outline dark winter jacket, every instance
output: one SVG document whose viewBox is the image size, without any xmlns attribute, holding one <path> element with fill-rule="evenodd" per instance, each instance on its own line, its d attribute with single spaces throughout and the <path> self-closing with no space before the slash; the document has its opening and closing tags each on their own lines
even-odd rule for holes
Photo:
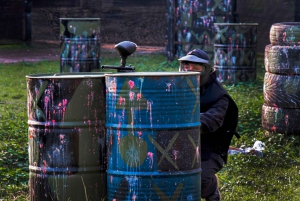
<svg viewBox="0 0 300 201">
<path fill-rule="evenodd" d="M 201 137 L 201 160 L 208 160 L 212 152 L 219 153 L 223 159 L 226 164 L 227 161 L 227 155 L 229 146 L 233 135 L 238 133 L 235 132 L 237 126 L 238 118 L 238 108 L 233 100 L 227 92 L 216 79 L 216 72 L 211 73 L 208 81 L 205 85 L 201 87 L 200 92 L 200 107 Z"/>
</svg>

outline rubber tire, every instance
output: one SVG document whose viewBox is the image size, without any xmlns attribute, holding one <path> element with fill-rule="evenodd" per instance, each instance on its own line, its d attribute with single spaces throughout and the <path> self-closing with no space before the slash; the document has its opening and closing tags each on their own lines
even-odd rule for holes
<svg viewBox="0 0 300 201">
<path fill-rule="evenodd" d="M 263 91 L 265 103 L 266 105 L 271 106 L 286 108 L 300 108 L 300 75 L 284 75 L 274 74 L 266 72 L 264 78 L 264 82 Z"/>
<path fill-rule="evenodd" d="M 300 75 L 300 46 L 287 46 L 267 45 L 265 48 L 265 53 L 264 60 L 265 70 L 268 72 L 277 74 L 294 75 Z"/>
<path fill-rule="evenodd" d="M 282 22 L 280 23 L 276 23 L 271 26 L 270 33 L 269 32 L 270 43 L 273 45 L 292 46 L 296 45 L 300 45 L 300 22 Z"/>
<path fill-rule="evenodd" d="M 262 122 L 262 126 L 264 129 L 274 133 L 280 133 L 288 135 L 296 135 L 300 134 L 300 128 L 299 124 L 300 118 L 300 109 L 280 108 L 276 107 L 268 106 L 264 104 L 262 107 L 262 117 L 261 115 Z"/>
</svg>

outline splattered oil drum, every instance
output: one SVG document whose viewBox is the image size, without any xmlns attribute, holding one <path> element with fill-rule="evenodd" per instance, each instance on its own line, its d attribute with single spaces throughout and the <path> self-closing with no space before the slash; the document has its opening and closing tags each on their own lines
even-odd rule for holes
<svg viewBox="0 0 300 201">
<path fill-rule="evenodd" d="M 99 200 L 106 199 L 106 150 L 105 139 L 106 135 L 105 122 L 105 78 L 104 74 L 98 73 L 71 73 L 58 75 L 48 74 L 30 75 L 26 76 L 27 80 L 28 110 L 28 123 L 29 129 L 28 133 L 29 147 L 29 189 L 31 201 L 74 200 L 80 201 L 85 200 Z"/>
<path fill-rule="evenodd" d="M 61 47 L 60 56 L 60 72 L 83 72 L 100 71 L 100 18 L 60 18 L 60 49 Z"/>
<path fill-rule="evenodd" d="M 230 85 L 235 84 L 239 82 L 252 81 L 256 80 L 256 63 L 257 31 L 257 23 L 214 23 L 216 31 L 214 42 L 214 67 L 217 73 L 218 79 L 221 83 Z"/>
<path fill-rule="evenodd" d="M 236 0 L 202 0 L 198 1 L 192 0 L 179 1 L 175 0 L 167 0 L 167 10 L 166 15 L 167 19 L 165 49 L 165 54 L 168 58 L 170 60 L 184 56 L 190 51 L 196 48 L 199 48 L 205 51 L 208 55 L 212 63 L 213 62 L 214 46 L 213 38 L 215 34 L 214 23 L 232 23 L 237 21 L 236 6 Z"/>
<path fill-rule="evenodd" d="M 200 75 L 195 72 L 135 72 L 106 75 L 106 97 L 107 109 L 106 113 L 107 143 L 107 155 L 108 159 L 107 178 L 108 200 L 201 200 L 200 182 L 201 178 L 200 157 L 200 121 L 199 88 Z"/>
</svg>

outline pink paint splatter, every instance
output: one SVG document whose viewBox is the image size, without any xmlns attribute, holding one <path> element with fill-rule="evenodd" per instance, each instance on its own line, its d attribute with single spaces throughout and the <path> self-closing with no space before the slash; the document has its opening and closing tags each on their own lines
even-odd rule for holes
<svg viewBox="0 0 300 201">
<path fill-rule="evenodd" d="M 284 31 L 282 40 L 285 42 L 286 42 L 286 31 L 285 33 Z"/>
<path fill-rule="evenodd" d="M 44 159 L 43 162 L 44 166 L 42 168 L 42 172 L 45 174 L 47 171 L 47 163 Z"/>
<path fill-rule="evenodd" d="M 113 143 L 113 138 L 111 134 L 109 141 L 111 147 Z"/>
<path fill-rule="evenodd" d="M 141 100 L 142 95 L 140 94 L 142 93 L 138 93 L 137 95 L 137 99 L 138 101 Z"/>
<path fill-rule="evenodd" d="M 177 160 L 178 154 L 179 152 L 175 150 L 173 150 L 173 153 L 175 161 Z"/>
<path fill-rule="evenodd" d="M 167 87 L 166 91 L 170 91 L 171 83 L 166 83 Z"/>
<path fill-rule="evenodd" d="M 49 96 L 46 95 L 44 98 L 44 106 L 45 116 L 47 119 L 48 111 L 48 105 L 50 100 Z"/>
<path fill-rule="evenodd" d="M 131 80 L 128 81 L 128 83 L 131 90 L 134 86 L 135 85 L 133 81 Z"/>
<path fill-rule="evenodd" d="M 131 91 L 129 93 L 130 101 L 133 101 L 134 99 L 135 93 Z"/>
<path fill-rule="evenodd" d="M 148 101 L 147 99 L 147 112 L 148 110 L 150 114 L 149 115 L 150 123 L 152 128 L 152 103 L 153 105 L 152 101 Z"/>
<path fill-rule="evenodd" d="M 30 131 L 30 133 L 29 137 L 32 138 L 34 137 L 33 132 L 34 131 Z"/>
<path fill-rule="evenodd" d="M 108 88 L 109 92 L 114 93 L 116 93 L 117 89 L 117 85 L 115 81 L 116 80 L 112 80 L 110 83 L 110 86 Z"/>
<path fill-rule="evenodd" d="M 289 116 L 287 115 L 285 115 L 285 124 L 288 125 L 289 123 Z"/>
<path fill-rule="evenodd" d="M 131 116 L 132 122 L 131 120 L 131 125 L 134 125 L 134 109 L 135 108 L 131 107 Z"/>
<path fill-rule="evenodd" d="M 276 132 L 276 126 L 274 124 L 271 128 L 272 131 Z"/>
<path fill-rule="evenodd" d="M 67 111 L 66 110 L 67 104 L 68 104 L 68 100 L 67 99 L 63 99 L 62 101 L 63 107 L 63 112 Z"/>
<path fill-rule="evenodd" d="M 200 161 L 200 150 L 198 145 L 196 148 L 196 153 L 197 163 L 201 162 Z"/>
<path fill-rule="evenodd" d="M 61 144 L 64 144 L 64 140 L 65 134 L 60 134 L 60 140 Z"/>
<path fill-rule="evenodd" d="M 87 98 L 87 106 L 90 106 L 90 95 L 88 95 Z"/>
<path fill-rule="evenodd" d="M 119 100 L 119 104 L 122 105 L 126 104 L 125 103 L 125 101 L 126 99 L 120 96 Z"/>
<path fill-rule="evenodd" d="M 150 166 L 152 169 L 153 165 L 153 160 L 154 162 L 153 157 L 153 153 L 152 152 L 148 152 L 147 155 L 148 159 L 149 157 L 150 162 Z"/>
<path fill-rule="evenodd" d="M 121 141 L 120 134 L 121 136 L 120 130 L 117 130 L 118 141 L 118 145 L 119 145 Z"/>
</svg>

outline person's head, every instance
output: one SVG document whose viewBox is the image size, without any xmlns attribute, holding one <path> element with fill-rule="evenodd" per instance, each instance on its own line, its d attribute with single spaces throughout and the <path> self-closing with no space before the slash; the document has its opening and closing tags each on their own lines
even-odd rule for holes
<svg viewBox="0 0 300 201">
<path fill-rule="evenodd" d="M 180 63 L 179 71 L 191 71 L 200 72 L 200 86 L 203 86 L 208 80 L 209 76 L 210 72 L 211 74 L 212 68 L 209 62 L 209 58 L 207 54 L 203 51 L 199 49 L 195 49 L 191 51 L 187 54 L 187 55 L 179 59 Z"/>
</svg>

